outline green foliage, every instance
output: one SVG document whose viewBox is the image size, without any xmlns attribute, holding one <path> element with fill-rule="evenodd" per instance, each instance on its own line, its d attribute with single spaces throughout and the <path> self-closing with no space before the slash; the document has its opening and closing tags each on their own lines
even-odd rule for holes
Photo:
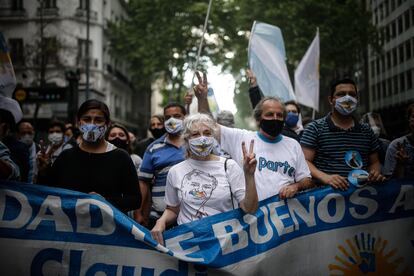
<svg viewBox="0 0 414 276">
<path fill-rule="evenodd" d="M 247 85 L 243 82 L 244 70 L 247 64 L 247 51 L 249 35 L 252 24 L 255 20 L 278 26 L 283 33 L 287 55 L 287 65 L 292 77 L 294 71 L 319 28 L 321 53 L 320 65 L 321 84 L 328 83 L 329 79 L 340 74 L 348 74 L 352 76 L 356 64 L 363 64 L 363 58 L 369 44 L 378 49 L 378 32 L 370 22 L 371 16 L 365 6 L 365 1 L 355 0 L 249 0 L 214 0 L 212 8 L 207 32 L 208 36 L 203 47 L 201 64 L 199 69 L 203 67 L 208 59 L 218 65 L 222 65 L 224 70 L 231 72 L 237 81 L 236 85 L 235 102 L 238 109 L 239 122 L 244 122 L 243 118 L 252 114 L 247 92 Z M 131 0 L 128 4 L 130 19 L 112 24 L 110 28 L 111 48 L 114 53 L 132 64 L 131 68 L 136 77 L 136 82 L 151 81 L 155 78 L 162 78 L 166 86 L 164 93 L 170 100 L 179 97 L 186 89 L 183 85 L 184 75 L 187 70 L 191 70 L 194 64 L 208 3 L 208 1 L 184 0 L 169 1 L 165 0 Z M 226 57 L 226 53 L 233 53 L 233 58 Z"/>
</svg>

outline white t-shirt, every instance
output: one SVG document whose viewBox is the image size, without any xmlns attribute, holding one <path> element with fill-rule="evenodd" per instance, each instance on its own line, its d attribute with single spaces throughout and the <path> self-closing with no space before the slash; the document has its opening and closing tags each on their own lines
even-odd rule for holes
<svg viewBox="0 0 414 276">
<path fill-rule="evenodd" d="M 216 214 L 228 211 L 233 209 L 230 187 L 233 197 L 238 202 L 234 204 L 234 209 L 238 207 L 237 203 L 244 199 L 245 195 L 245 178 L 242 170 L 233 159 L 228 159 L 227 164 L 227 173 L 224 168 L 225 158 L 221 157 L 219 160 L 203 161 L 188 159 L 180 163 L 173 166 L 169 171 L 167 176 L 165 194 L 165 203 L 169 206 L 180 206 L 180 211 L 176 223 L 181 224 L 193 221 Z"/>
<path fill-rule="evenodd" d="M 274 141 L 269 140 L 258 132 L 220 126 L 221 136 L 221 145 L 224 150 L 229 153 L 236 162 L 242 166 L 243 158 L 241 142 L 244 141 L 248 152 L 250 143 L 253 138 L 254 142 L 254 153 L 256 154 L 257 164 L 255 176 L 256 187 L 259 201 L 277 194 L 282 187 L 302 180 L 302 179 L 311 177 L 310 171 L 307 164 L 301 147 L 297 141 L 291 138 L 281 135 Z"/>
</svg>

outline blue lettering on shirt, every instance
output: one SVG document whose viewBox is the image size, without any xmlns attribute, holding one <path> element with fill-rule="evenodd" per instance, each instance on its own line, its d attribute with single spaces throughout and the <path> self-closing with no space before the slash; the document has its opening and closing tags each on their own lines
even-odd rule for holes
<svg viewBox="0 0 414 276">
<path fill-rule="evenodd" d="M 283 162 L 273 161 L 269 160 L 269 161 L 262 157 L 260 157 L 258 163 L 259 167 L 259 171 L 262 171 L 262 169 L 267 169 L 275 172 L 279 172 L 284 174 L 288 174 L 292 178 L 295 172 L 295 168 L 290 165 L 287 161 Z"/>
</svg>

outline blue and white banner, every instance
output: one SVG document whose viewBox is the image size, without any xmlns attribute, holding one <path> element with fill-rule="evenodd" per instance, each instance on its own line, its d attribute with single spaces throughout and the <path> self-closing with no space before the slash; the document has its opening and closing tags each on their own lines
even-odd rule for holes
<svg viewBox="0 0 414 276">
<path fill-rule="evenodd" d="M 1 275 L 160 275 L 359 275 L 366 274 L 397 275 L 413 275 L 414 268 L 414 181 L 391 181 L 377 186 L 367 186 L 342 192 L 326 188 L 299 194 L 296 198 L 281 201 L 276 195 L 261 202 L 258 212 L 254 215 L 246 214 L 238 209 L 179 226 L 165 232 L 165 247 L 155 242 L 148 231 L 112 206 L 101 197 L 60 189 L 27 184 L 7 182 L 0 184 L 0 265 Z"/>
</svg>

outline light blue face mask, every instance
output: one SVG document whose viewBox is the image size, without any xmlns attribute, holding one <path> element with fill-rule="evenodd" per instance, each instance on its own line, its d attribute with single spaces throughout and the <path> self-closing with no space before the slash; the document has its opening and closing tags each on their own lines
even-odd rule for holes
<svg viewBox="0 0 414 276">
<path fill-rule="evenodd" d="M 82 136 L 83 140 L 92 143 L 96 142 L 102 139 L 106 133 L 107 127 L 106 125 L 100 126 L 93 124 L 85 124 L 80 126 L 80 131 L 82 132 Z"/>
<path fill-rule="evenodd" d="M 348 115 L 352 114 L 356 109 L 357 105 L 358 102 L 356 98 L 355 98 L 351 96 L 347 95 L 340 98 L 336 99 L 335 104 L 335 109 L 341 114 L 345 116 Z"/>
<path fill-rule="evenodd" d="M 183 120 L 172 117 L 165 121 L 164 125 L 166 130 L 169 134 L 176 134 L 181 133 L 181 132 L 183 129 Z"/>
<path fill-rule="evenodd" d="M 200 137 L 189 139 L 189 148 L 191 152 L 192 153 L 197 156 L 201 157 L 205 157 L 209 155 L 212 151 L 216 143 L 215 142 L 215 137 L 201 136 Z"/>
</svg>

